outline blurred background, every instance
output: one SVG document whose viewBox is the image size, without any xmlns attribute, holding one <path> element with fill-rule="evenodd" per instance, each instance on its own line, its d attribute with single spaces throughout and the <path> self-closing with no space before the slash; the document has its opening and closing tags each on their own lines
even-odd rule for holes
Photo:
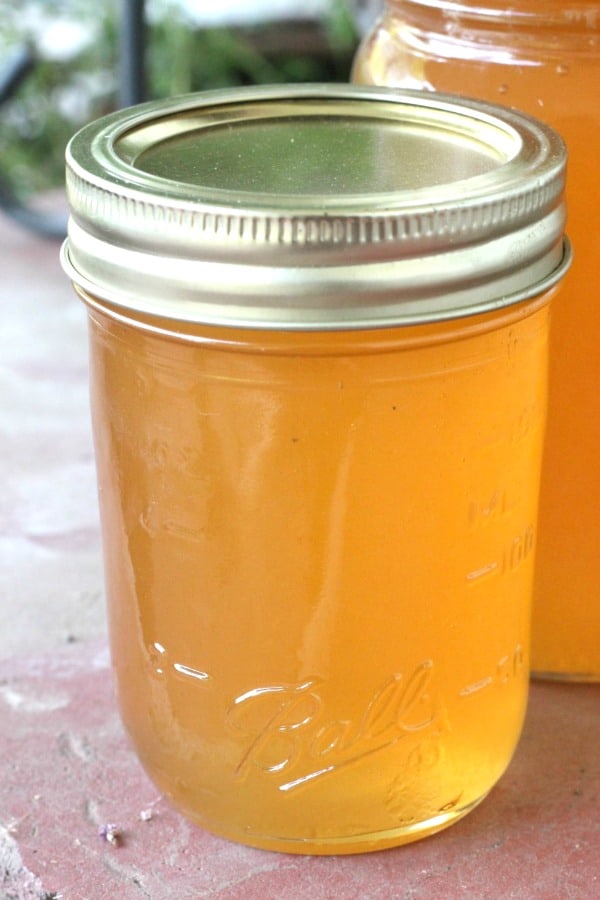
<svg viewBox="0 0 600 900">
<path fill-rule="evenodd" d="M 233 85 L 283 82 L 348 81 L 352 58 L 361 34 L 373 20 L 382 4 L 381 0 L 223 0 L 115 0 L 99 3 L 75 0 L 0 0 L 0 206 L 3 212 L 31 229 L 60 238 L 64 230 L 64 216 L 48 212 L 47 194 L 60 188 L 63 182 L 65 146 L 70 136 L 83 124 L 115 108 L 150 99 Z"/>
</svg>

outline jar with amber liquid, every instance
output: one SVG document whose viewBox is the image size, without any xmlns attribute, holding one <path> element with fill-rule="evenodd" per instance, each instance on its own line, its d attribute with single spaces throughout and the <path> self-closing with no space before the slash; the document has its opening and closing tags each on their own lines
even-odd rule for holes
<svg viewBox="0 0 600 900">
<path fill-rule="evenodd" d="M 558 130 L 566 140 L 569 156 L 569 231 L 574 249 L 574 264 L 552 307 L 549 413 L 542 475 L 532 634 L 532 668 L 539 675 L 563 679 L 600 680 L 600 472 L 600 302 L 600 205 L 597 201 L 600 148 L 600 2 L 585 0 L 517 0 L 509 4 L 494 0 L 481 4 L 464 0 L 459 3 L 445 0 L 388 0 L 382 16 L 363 41 L 355 60 L 353 75 L 355 82 L 463 93 L 506 104 L 538 116 Z"/>
<path fill-rule="evenodd" d="M 89 312 L 92 406 L 105 556 L 111 649 L 122 716 L 139 758 L 160 789 L 193 820 L 218 834 L 259 847 L 301 853 L 358 853 L 416 840 L 453 823 L 480 802 L 505 771 L 519 737 L 527 699 L 530 604 L 546 389 L 548 316 L 551 294 L 570 261 L 564 226 L 564 146 L 555 132 L 530 117 L 456 98 L 344 86 L 248 88 L 181 98 L 119 112 L 85 128 L 68 147 L 68 190 L 72 214 L 63 262 Z"/>
</svg>

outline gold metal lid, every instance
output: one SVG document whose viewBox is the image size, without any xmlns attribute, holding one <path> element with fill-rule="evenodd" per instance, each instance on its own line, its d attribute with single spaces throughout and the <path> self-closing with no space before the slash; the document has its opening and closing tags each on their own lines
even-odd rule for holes
<svg viewBox="0 0 600 900">
<path fill-rule="evenodd" d="M 289 85 L 226 90 L 186 96 L 123 110 L 85 126 L 67 148 L 67 186 L 71 217 L 62 262 L 73 281 L 89 293 L 125 309 L 186 321 L 265 328 L 322 329 L 376 327 L 451 318 L 510 304 L 543 291 L 561 277 L 569 263 L 568 244 L 563 240 L 565 149 L 559 135 L 539 121 L 506 108 L 442 94 L 337 85 Z"/>
</svg>

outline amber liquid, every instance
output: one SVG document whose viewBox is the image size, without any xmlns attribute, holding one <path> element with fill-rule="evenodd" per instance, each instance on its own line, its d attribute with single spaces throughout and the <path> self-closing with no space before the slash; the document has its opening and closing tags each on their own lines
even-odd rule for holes
<svg viewBox="0 0 600 900">
<path fill-rule="evenodd" d="M 443 17 L 432 12 L 419 21 L 420 4 L 398 4 L 398 16 L 385 18 L 365 42 L 356 59 L 354 77 L 357 82 L 416 87 L 469 94 L 518 108 L 550 123 L 568 142 L 568 232 L 574 248 L 574 263 L 552 306 L 548 429 L 544 454 L 532 634 L 532 668 L 538 675 L 589 680 L 600 679 L 600 339 L 600 203 L 598 198 L 600 145 L 600 4 L 578 3 L 571 5 L 588 10 L 587 18 L 574 19 L 569 3 L 559 5 L 564 14 L 562 28 L 555 23 L 548 29 L 515 29 L 512 16 L 506 16 L 495 31 L 482 29 L 481 21 L 455 19 L 453 37 L 438 38 L 445 28 Z M 520 2 L 510 8 L 531 9 L 538 26 L 551 9 L 560 16 L 559 6 Z"/>
<path fill-rule="evenodd" d="M 180 338 L 91 312 L 92 399 L 104 538 L 111 638 L 122 715 L 141 760 L 156 784 L 192 819 L 216 833 L 260 847 L 303 853 L 349 853 L 383 848 L 428 835 L 461 817 L 483 798 L 506 769 L 520 732 L 527 698 L 529 621 L 539 472 L 545 409 L 548 306 L 543 298 L 507 310 L 455 323 L 368 332 L 304 335 L 188 329 Z"/>
</svg>

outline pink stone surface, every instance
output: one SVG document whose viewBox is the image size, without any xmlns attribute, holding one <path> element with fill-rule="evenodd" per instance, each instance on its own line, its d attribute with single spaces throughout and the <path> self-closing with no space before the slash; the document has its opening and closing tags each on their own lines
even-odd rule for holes
<svg viewBox="0 0 600 900">
<path fill-rule="evenodd" d="M 523 738 L 508 773 L 481 806 L 463 820 L 437 836 L 394 850 L 356 857 L 301 857 L 257 851 L 219 839 L 190 824 L 162 799 L 139 766 L 118 719 L 106 645 L 99 540 L 87 398 L 85 315 L 59 269 L 57 245 L 34 238 L 0 219 L 0 591 L 0 878 L 0 900 L 202 900 L 446 900 L 456 898 L 592 900 L 600 895 L 600 685 L 534 684 Z M 99 828 L 115 824 L 120 834 L 115 845 L 99 837 Z"/>
<path fill-rule="evenodd" d="M 51 655 L 0 662 L 0 898 L 49 899 L 57 894 L 65 900 L 214 898 L 232 900 L 403 900 L 407 898 L 524 898 L 592 898 L 600 896 L 600 715 L 600 685 L 533 684 L 525 733 L 509 771 L 483 804 L 465 819 L 436 836 L 397 849 L 353 857 L 299 857 L 254 850 L 217 838 L 189 823 L 162 799 L 141 769 L 125 737 L 116 711 L 108 654 L 104 642 L 75 644 Z M 100 838 L 100 827 L 114 823 L 120 832 L 116 845 Z"/>
<path fill-rule="evenodd" d="M 0 658 L 62 645 L 69 636 L 96 638 L 105 632 L 105 623 L 95 477 L 88 404 L 86 315 L 60 268 L 57 242 L 36 238 L 0 216 L 0 617 Z"/>
</svg>

